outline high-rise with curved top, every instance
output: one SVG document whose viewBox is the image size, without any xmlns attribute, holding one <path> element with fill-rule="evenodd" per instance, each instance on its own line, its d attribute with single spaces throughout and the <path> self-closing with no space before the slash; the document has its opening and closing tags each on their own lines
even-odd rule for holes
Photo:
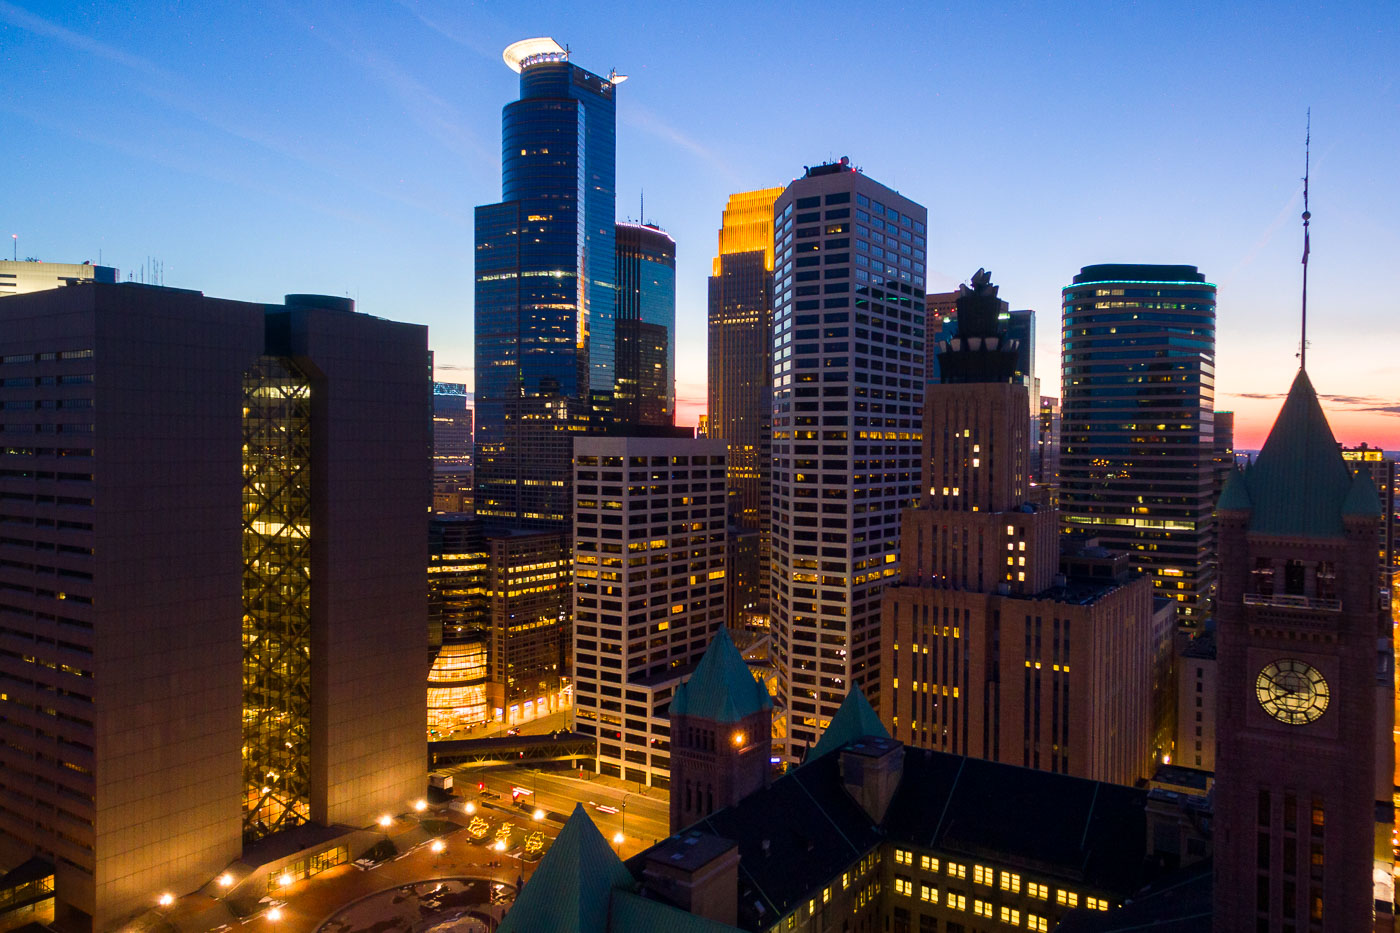
<svg viewBox="0 0 1400 933">
<path fill-rule="evenodd" d="M 476 207 L 475 284 L 476 513 L 522 526 L 564 528 L 570 516 L 570 495 L 566 485 L 572 451 L 572 433 L 583 430 L 608 407 L 615 383 L 615 89 L 622 76 L 599 77 L 569 62 L 569 52 L 550 39 L 531 39 L 513 44 L 504 53 L 506 64 L 520 75 L 520 99 L 504 106 L 502 126 L 502 202 Z"/>
</svg>

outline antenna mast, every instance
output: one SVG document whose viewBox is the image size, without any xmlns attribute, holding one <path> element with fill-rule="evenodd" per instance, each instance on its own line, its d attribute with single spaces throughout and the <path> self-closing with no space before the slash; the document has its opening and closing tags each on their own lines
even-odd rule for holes
<svg viewBox="0 0 1400 933">
<path fill-rule="evenodd" d="M 1301 369 L 1305 369 L 1307 341 L 1307 284 L 1308 260 L 1310 251 L 1309 232 L 1310 217 L 1309 202 L 1310 152 L 1310 108 L 1307 110 L 1307 130 L 1305 140 L 1305 169 L 1303 194 L 1304 210 L 1302 215 L 1304 239 L 1302 259 L 1303 272 L 1302 295 L 1301 339 L 1299 356 Z"/>
</svg>

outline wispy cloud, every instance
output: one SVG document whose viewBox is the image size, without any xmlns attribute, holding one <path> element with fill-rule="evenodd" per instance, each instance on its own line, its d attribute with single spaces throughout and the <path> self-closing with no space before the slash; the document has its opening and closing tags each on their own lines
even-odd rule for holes
<svg viewBox="0 0 1400 933">
<path fill-rule="evenodd" d="M 1388 415 L 1400 416 L 1400 402 L 1379 397 L 1336 394 L 1319 394 L 1319 399 L 1332 405 L 1343 411 L 1372 412 Z M 1237 392 L 1239 393 L 1221 393 L 1225 397 L 1254 400 L 1277 400 L 1286 397 L 1286 393 Z"/>
<path fill-rule="evenodd" d="M 481 37 L 482 31 L 473 33 L 456 30 L 442 21 L 424 14 L 418 4 L 402 0 L 398 0 L 399 5 L 407 11 L 425 27 L 440 36 L 487 59 L 499 57 L 500 49 L 492 47 Z M 474 12 L 475 17 L 481 16 L 481 11 L 479 7 Z"/>
<path fill-rule="evenodd" d="M 635 127 L 695 156 L 708 164 L 722 175 L 730 185 L 739 185 L 744 183 L 742 174 L 716 152 L 697 140 L 676 128 L 647 108 L 630 100 L 625 108 L 621 108 L 622 120 L 625 124 Z"/>
</svg>

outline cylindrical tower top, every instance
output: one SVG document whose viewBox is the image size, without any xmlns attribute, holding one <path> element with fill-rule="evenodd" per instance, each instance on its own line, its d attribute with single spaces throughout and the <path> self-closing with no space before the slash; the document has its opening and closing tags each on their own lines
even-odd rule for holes
<svg viewBox="0 0 1400 933">
<path fill-rule="evenodd" d="M 542 62 L 568 62 L 569 52 L 551 37 L 537 37 L 518 41 L 508 46 L 503 52 L 503 59 L 511 70 L 518 73 L 530 65 Z"/>
</svg>

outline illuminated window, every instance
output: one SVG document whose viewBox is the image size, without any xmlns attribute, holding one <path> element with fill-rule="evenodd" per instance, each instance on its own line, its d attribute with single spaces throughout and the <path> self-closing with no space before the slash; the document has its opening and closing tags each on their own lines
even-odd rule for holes
<svg viewBox="0 0 1400 933">
<path fill-rule="evenodd" d="M 831 887 L 827 887 L 823 889 L 822 896 L 822 903 L 825 904 L 830 902 L 831 896 Z"/>
<path fill-rule="evenodd" d="M 949 877 L 964 879 L 966 878 L 966 866 L 962 864 L 953 862 L 948 862 L 946 871 Z"/>
<path fill-rule="evenodd" d="M 937 904 L 939 899 L 939 892 L 937 888 L 927 885 L 921 885 L 920 890 L 920 897 L 922 901 Z"/>
<path fill-rule="evenodd" d="M 1000 889 L 1006 891 L 1019 892 L 1020 888 L 1021 879 L 1019 874 L 1005 871 L 1000 872 Z"/>
<path fill-rule="evenodd" d="M 946 905 L 949 908 L 955 910 L 966 910 L 966 897 L 962 894 L 950 892 L 947 896 Z"/>
<path fill-rule="evenodd" d="M 1103 899 L 1092 897 L 1086 897 L 1085 905 L 1088 910 L 1108 911 L 1109 905 L 1107 901 Z"/>
<path fill-rule="evenodd" d="M 989 918 L 993 916 L 993 907 L 991 903 L 980 899 L 974 899 L 974 913 L 976 916 Z"/>
<path fill-rule="evenodd" d="M 990 867 L 979 865 L 974 865 L 974 882 L 978 884 L 990 886 L 994 884 L 994 871 Z"/>
<path fill-rule="evenodd" d="M 911 851 L 902 849 L 895 849 L 895 860 L 897 864 L 904 865 L 912 865 L 913 855 Z"/>
<path fill-rule="evenodd" d="M 1034 914 L 1027 914 L 1026 923 L 1027 928 L 1038 933 L 1047 933 L 1048 929 L 1048 919 Z"/>
<path fill-rule="evenodd" d="M 920 866 L 923 870 L 934 872 L 939 871 L 940 864 L 937 858 L 926 855 L 921 855 Z"/>
<path fill-rule="evenodd" d="M 1048 899 L 1048 886 L 1046 885 L 1028 881 L 1026 893 L 1031 897 L 1039 899 Z"/>
<path fill-rule="evenodd" d="M 843 872 L 841 882 L 843 891 L 849 887 L 850 876 L 850 872 Z"/>
<path fill-rule="evenodd" d="M 912 896 L 913 892 L 913 888 L 912 881 L 907 878 L 896 876 L 895 881 L 895 890 L 897 894 L 905 896 Z"/>
<path fill-rule="evenodd" d="M 1019 925 L 1020 919 L 1020 911 L 1006 906 L 1000 907 L 1000 920 L 1004 923 L 1014 926 Z"/>
<path fill-rule="evenodd" d="M 1071 892 L 1062 889 L 1057 892 L 1057 903 L 1071 908 L 1077 908 L 1079 899 L 1077 893 Z"/>
</svg>

